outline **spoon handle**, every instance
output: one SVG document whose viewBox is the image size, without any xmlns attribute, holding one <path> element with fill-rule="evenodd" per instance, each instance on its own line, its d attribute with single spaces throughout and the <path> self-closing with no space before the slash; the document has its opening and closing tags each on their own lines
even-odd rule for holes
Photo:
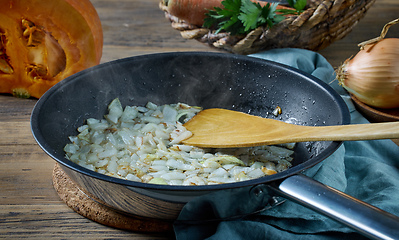
<svg viewBox="0 0 399 240">
<path fill-rule="evenodd" d="M 309 126 L 297 125 L 271 119 L 258 117 L 243 113 L 224 109 L 208 109 L 202 111 L 184 125 L 187 129 L 193 133 L 193 136 L 183 141 L 184 144 L 192 145 L 202 147 L 214 147 L 218 148 L 239 147 L 247 147 L 263 145 L 270 145 L 295 142 L 320 141 L 349 141 L 362 140 L 385 139 L 395 139 L 399 138 L 399 122 L 394 122 L 363 124 L 336 125 L 322 126 Z"/>
<path fill-rule="evenodd" d="M 297 132 L 293 134 L 292 139 L 296 141 L 351 141 L 362 140 L 385 139 L 394 139 L 399 138 L 399 122 L 388 122 L 384 123 L 362 124 L 339 125 L 333 126 L 322 126 L 316 127 L 302 126 L 298 126 Z"/>
</svg>

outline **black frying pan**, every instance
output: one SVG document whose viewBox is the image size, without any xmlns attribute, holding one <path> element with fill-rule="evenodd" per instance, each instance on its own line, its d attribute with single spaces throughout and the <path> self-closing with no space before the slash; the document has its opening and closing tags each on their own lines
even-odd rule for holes
<svg viewBox="0 0 399 240">
<path fill-rule="evenodd" d="M 169 186 L 139 183 L 110 177 L 90 171 L 65 159 L 63 148 L 68 141 L 68 136 L 77 134 L 76 128 L 82 125 L 87 118 L 102 118 L 107 111 L 107 105 L 117 96 L 123 105 L 144 105 L 149 101 L 159 104 L 168 104 L 182 102 L 207 108 L 215 107 L 231 109 L 265 117 L 273 118 L 272 112 L 277 105 L 284 110 L 278 119 L 304 125 L 326 125 L 349 124 L 350 118 L 345 104 L 338 94 L 323 82 L 298 70 L 273 62 L 242 56 L 227 54 L 185 52 L 147 55 L 123 59 L 97 66 L 74 75 L 61 82 L 47 92 L 37 103 L 32 113 L 31 122 L 33 135 L 44 151 L 60 163 L 66 173 L 89 195 L 98 201 L 117 210 L 136 215 L 166 219 L 175 219 L 183 205 L 193 197 L 218 190 L 256 185 L 266 183 L 273 183 L 273 188 L 278 194 L 321 212 L 358 230 L 367 236 L 375 237 L 379 234 L 399 234 L 397 226 L 399 222 L 396 217 L 356 201 L 349 201 L 350 197 L 330 190 L 329 188 L 301 175 L 302 171 L 320 162 L 330 155 L 340 146 L 342 142 L 318 142 L 298 143 L 295 149 L 293 167 L 281 173 L 253 180 L 230 184 L 202 186 Z M 351 218 L 341 217 L 349 208 L 357 210 L 351 212 Z M 308 202 L 321 193 L 322 197 L 316 203 Z M 374 214 L 372 218 L 368 216 L 370 211 Z"/>
</svg>

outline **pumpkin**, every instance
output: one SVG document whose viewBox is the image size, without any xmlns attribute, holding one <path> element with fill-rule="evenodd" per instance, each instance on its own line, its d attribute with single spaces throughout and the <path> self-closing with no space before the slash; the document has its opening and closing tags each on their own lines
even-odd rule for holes
<svg viewBox="0 0 399 240">
<path fill-rule="evenodd" d="M 49 88 L 69 76 L 80 71 L 100 63 L 103 45 L 103 34 L 100 19 L 96 10 L 89 0 L 0 0 L 0 93 L 9 93 L 19 97 L 29 97 L 40 98 Z"/>
</svg>

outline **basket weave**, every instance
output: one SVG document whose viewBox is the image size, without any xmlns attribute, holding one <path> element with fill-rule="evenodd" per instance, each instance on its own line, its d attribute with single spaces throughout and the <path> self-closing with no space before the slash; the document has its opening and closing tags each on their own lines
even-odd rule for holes
<svg viewBox="0 0 399 240">
<path fill-rule="evenodd" d="M 300 48 L 317 51 L 325 48 L 335 41 L 341 39 L 346 36 L 366 13 L 370 7 L 374 4 L 375 0 L 308 0 L 308 4 L 306 10 L 298 16 L 291 16 L 271 28 L 259 27 L 246 35 L 238 36 L 234 36 L 227 33 L 220 32 L 217 34 L 212 30 L 189 24 L 168 13 L 165 5 L 161 2 L 159 6 L 165 13 L 166 18 L 171 21 L 171 26 L 180 32 L 182 37 L 186 39 L 194 39 L 207 45 L 233 53 L 246 55 L 269 49 L 278 48 Z"/>
</svg>

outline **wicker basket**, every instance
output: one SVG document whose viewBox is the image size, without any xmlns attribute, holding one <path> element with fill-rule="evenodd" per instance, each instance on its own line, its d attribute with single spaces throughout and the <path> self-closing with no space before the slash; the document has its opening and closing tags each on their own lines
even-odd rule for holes
<svg viewBox="0 0 399 240">
<path fill-rule="evenodd" d="M 227 33 L 221 33 L 216 34 L 209 29 L 189 24 L 173 16 L 167 12 L 167 7 L 160 2 L 160 7 L 165 13 L 166 18 L 170 20 L 173 28 L 180 31 L 183 38 L 188 39 L 194 39 L 213 47 L 237 54 L 249 54 L 258 52 L 262 50 L 277 48 L 302 48 L 317 51 L 325 48 L 335 41 L 341 39 L 347 35 L 364 15 L 376 0 L 308 0 L 308 5 L 306 10 L 301 14 L 297 16 L 291 16 L 271 28 L 259 27 L 248 34 L 243 36 L 234 36 Z"/>
</svg>

